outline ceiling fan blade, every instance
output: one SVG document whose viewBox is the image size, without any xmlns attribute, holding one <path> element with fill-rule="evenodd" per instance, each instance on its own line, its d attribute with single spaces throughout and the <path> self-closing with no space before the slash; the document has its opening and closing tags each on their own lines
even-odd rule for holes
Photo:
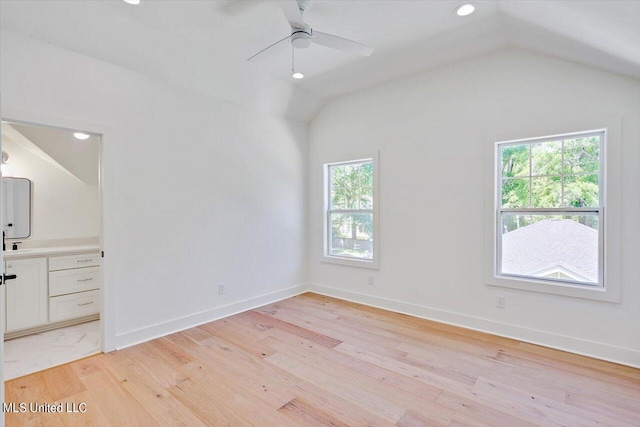
<svg viewBox="0 0 640 427">
<path fill-rule="evenodd" d="M 303 17 L 298 4 L 296 0 L 279 0 L 278 2 L 292 28 L 305 28 Z"/>
<path fill-rule="evenodd" d="M 339 50 L 364 56 L 370 56 L 374 50 L 372 47 L 347 39 L 313 30 L 311 39 L 312 38 L 313 42 L 327 47 Z"/>
<path fill-rule="evenodd" d="M 249 62 L 253 62 L 254 61 L 263 54 L 268 51 L 272 48 L 284 41 L 290 39 L 291 36 L 289 35 L 263 49 L 246 60 Z"/>
</svg>

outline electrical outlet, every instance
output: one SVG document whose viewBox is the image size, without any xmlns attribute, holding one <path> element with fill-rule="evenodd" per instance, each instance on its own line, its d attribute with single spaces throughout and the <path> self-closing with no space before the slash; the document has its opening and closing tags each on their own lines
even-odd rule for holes
<svg viewBox="0 0 640 427">
<path fill-rule="evenodd" d="M 374 276 L 369 276 L 368 279 L 368 285 L 370 286 L 374 286 L 375 282 L 375 280 Z"/>
<path fill-rule="evenodd" d="M 218 286 L 219 295 L 220 294 L 225 294 L 225 285 L 224 283 L 220 283 Z"/>
<path fill-rule="evenodd" d="M 496 295 L 496 307 L 499 308 L 504 309 L 506 305 L 505 297 L 501 295 Z"/>
</svg>

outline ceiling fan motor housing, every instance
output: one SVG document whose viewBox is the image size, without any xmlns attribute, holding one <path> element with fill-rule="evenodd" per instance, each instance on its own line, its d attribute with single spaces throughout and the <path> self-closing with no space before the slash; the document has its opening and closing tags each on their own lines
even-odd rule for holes
<svg viewBox="0 0 640 427">
<path fill-rule="evenodd" d="M 292 45 L 296 48 L 306 48 L 310 46 L 311 42 L 311 30 L 300 29 L 294 31 L 291 36 L 291 41 Z"/>
</svg>

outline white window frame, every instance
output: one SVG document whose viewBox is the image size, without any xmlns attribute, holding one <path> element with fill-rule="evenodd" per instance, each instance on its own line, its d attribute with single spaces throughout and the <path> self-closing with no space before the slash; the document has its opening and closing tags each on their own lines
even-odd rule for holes
<svg viewBox="0 0 640 427">
<path fill-rule="evenodd" d="M 606 154 L 606 129 L 600 129 L 595 131 L 577 132 L 566 134 L 512 141 L 496 142 L 495 147 L 496 180 L 495 184 L 496 194 L 495 198 L 496 220 L 496 276 L 507 279 L 512 278 L 547 282 L 551 284 L 560 285 L 590 286 L 604 288 L 604 231 L 605 227 L 604 218 L 604 190 L 606 186 L 606 178 L 603 174 Z M 562 141 L 563 159 L 561 163 L 562 191 L 564 197 L 564 139 L 598 136 L 600 140 L 599 153 L 599 169 L 598 173 L 599 199 L 598 207 L 573 208 L 569 207 L 551 208 L 503 208 L 501 204 L 503 175 L 502 177 L 501 148 L 516 145 L 529 145 L 560 140 Z M 502 223 L 504 214 L 543 215 L 573 215 L 588 214 L 597 215 L 599 223 L 598 232 L 598 281 L 594 283 L 584 282 L 573 280 L 506 273 L 502 272 Z M 530 201 L 533 195 L 531 183 L 533 178 L 531 167 L 532 159 L 529 155 L 529 175 L 518 178 L 528 178 L 530 183 Z"/>
<path fill-rule="evenodd" d="M 323 168 L 323 240 L 323 254 L 322 261 L 324 262 L 354 267 L 374 269 L 379 269 L 380 236 L 379 229 L 379 169 L 378 152 L 371 153 L 362 153 L 367 155 L 345 157 L 341 160 L 324 163 Z M 373 205 L 372 209 L 364 210 L 330 210 L 330 194 L 331 188 L 329 168 L 333 166 L 359 163 L 372 162 L 373 170 Z M 330 215 L 332 212 L 349 213 L 357 213 L 364 212 L 372 214 L 373 228 L 373 239 L 372 243 L 373 255 L 371 260 L 330 255 L 330 246 L 331 232 Z"/>
<path fill-rule="evenodd" d="M 485 285 L 609 302 L 620 302 L 621 274 L 621 210 L 622 204 L 621 151 L 622 125 L 619 117 L 590 120 L 577 120 L 571 123 L 540 124 L 536 123 L 522 129 L 484 135 L 486 151 L 485 160 L 486 175 L 485 186 L 486 190 L 485 219 Z M 498 190 L 497 182 L 501 175 L 501 170 L 497 165 L 499 143 L 557 139 L 574 134 L 580 135 L 604 130 L 604 141 L 600 153 L 601 158 L 600 177 L 605 181 L 600 184 L 601 216 L 599 225 L 600 231 L 600 254 L 603 258 L 602 276 L 600 280 L 601 286 L 577 284 L 561 280 L 500 275 L 497 267 L 499 257 L 497 235 L 499 227 L 497 214 L 501 195 Z M 538 135 L 550 135 L 539 139 Z M 581 129 L 585 131 L 575 132 Z"/>
</svg>

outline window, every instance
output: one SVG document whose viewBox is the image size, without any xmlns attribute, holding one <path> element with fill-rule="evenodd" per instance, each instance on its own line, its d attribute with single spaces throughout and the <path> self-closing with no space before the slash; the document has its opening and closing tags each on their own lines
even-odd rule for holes
<svg viewBox="0 0 640 427">
<path fill-rule="evenodd" d="M 605 131 L 592 131 L 542 138 L 497 143 L 496 216 L 496 272 L 499 277 L 542 281 L 552 284 L 577 285 L 585 287 L 604 288 L 604 248 L 603 193 L 604 183 L 603 166 Z"/>
<path fill-rule="evenodd" d="M 377 258 L 375 240 L 377 236 L 376 192 L 375 163 L 375 157 L 350 161 L 325 164 L 325 260 L 337 263 L 364 267 L 377 268 Z"/>
</svg>

